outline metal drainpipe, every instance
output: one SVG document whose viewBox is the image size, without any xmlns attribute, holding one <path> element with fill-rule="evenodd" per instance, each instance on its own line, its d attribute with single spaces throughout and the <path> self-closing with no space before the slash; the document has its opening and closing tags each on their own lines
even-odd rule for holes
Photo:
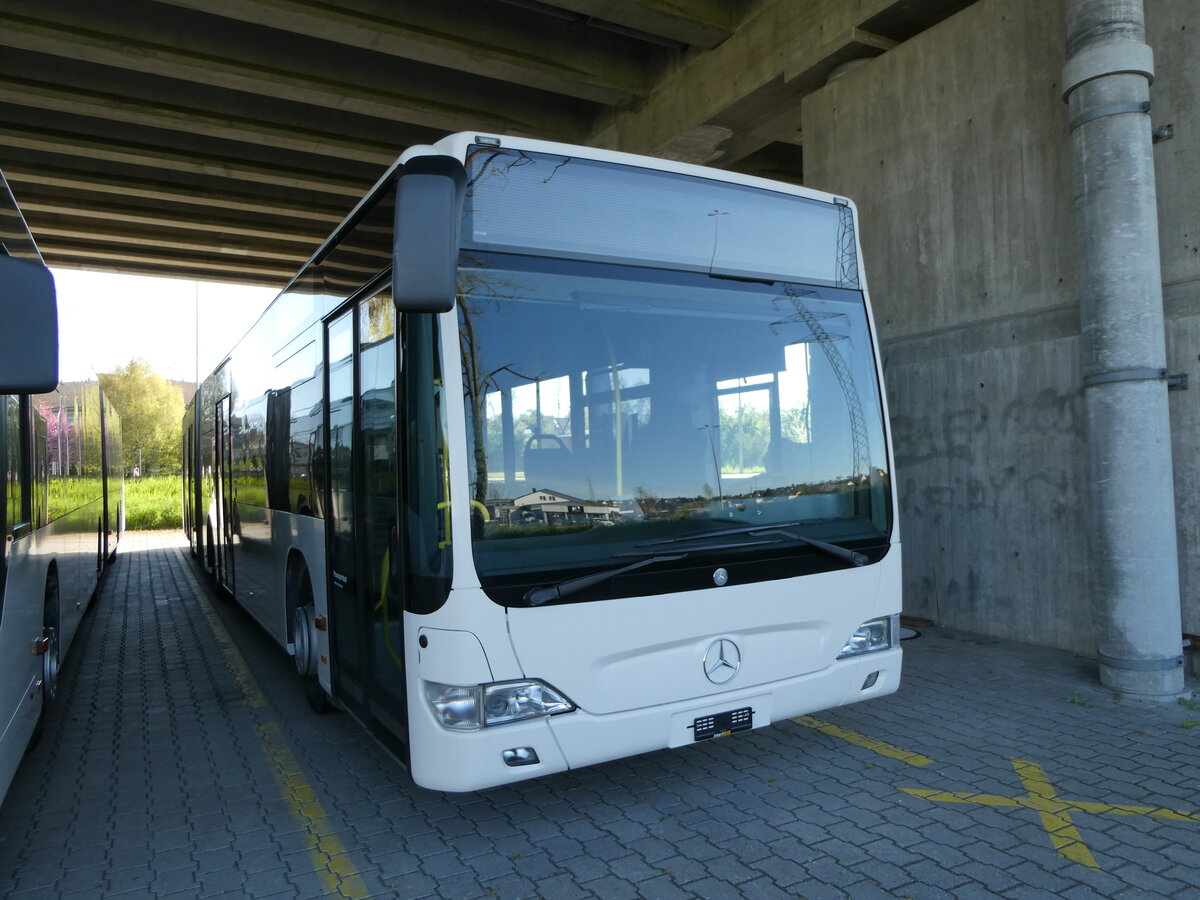
<svg viewBox="0 0 1200 900">
<path fill-rule="evenodd" d="M 1063 74 L 1064 99 L 1069 103 L 1075 210 L 1079 252 L 1082 355 L 1090 466 L 1093 587 L 1099 621 L 1098 653 L 1100 683 L 1124 694 L 1169 701 L 1184 689 L 1181 616 L 1156 197 L 1148 87 L 1153 78 L 1153 53 L 1145 41 L 1143 0 L 1066 0 L 1067 60 Z"/>
</svg>

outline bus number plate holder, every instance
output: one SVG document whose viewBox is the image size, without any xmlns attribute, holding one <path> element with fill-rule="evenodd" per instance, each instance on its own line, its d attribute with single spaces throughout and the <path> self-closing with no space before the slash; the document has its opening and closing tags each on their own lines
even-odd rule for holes
<svg viewBox="0 0 1200 900">
<path fill-rule="evenodd" d="M 695 718 L 692 726 L 693 730 L 693 741 L 699 741 L 722 737 L 752 728 L 753 714 L 753 708 L 748 707 Z"/>
</svg>

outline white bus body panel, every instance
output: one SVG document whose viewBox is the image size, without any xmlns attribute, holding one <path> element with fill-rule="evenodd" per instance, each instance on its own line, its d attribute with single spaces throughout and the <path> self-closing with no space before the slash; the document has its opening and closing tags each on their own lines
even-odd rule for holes
<svg viewBox="0 0 1200 900">
<path fill-rule="evenodd" d="M 495 612 L 504 613 L 478 589 L 454 590 L 444 609 L 429 616 L 407 616 L 411 774 L 425 788 L 450 791 L 475 790 L 693 742 L 691 727 L 697 717 L 752 707 L 754 727 L 895 692 L 900 682 L 902 655 L 898 648 L 840 661 L 834 659 L 849 635 L 865 620 L 894 613 L 901 602 L 881 585 L 898 585 L 900 547 L 895 544 L 882 562 L 859 569 L 684 593 L 506 611 L 509 641 L 498 632 Z M 424 681 L 464 684 L 537 677 L 564 693 L 579 709 L 550 718 L 467 731 L 451 731 L 439 725 L 423 692 Z M 741 668 L 728 684 L 716 686 L 704 675 L 704 652 L 719 637 L 731 638 L 741 650 Z M 502 761 L 503 751 L 533 746 L 541 762 L 512 768 Z M 475 631 L 433 627 L 456 619 L 475 622 Z M 879 673 L 872 687 L 862 689 L 868 674 Z M 419 635 L 425 635 L 429 645 L 422 651 Z"/>
<path fill-rule="evenodd" d="M 782 580 L 759 582 L 681 593 L 509 610 L 509 625 L 514 648 L 525 676 L 543 679 L 563 692 L 584 711 L 600 715 L 681 700 L 707 698 L 826 669 L 861 622 L 898 611 L 901 598 L 882 596 L 881 584 L 893 583 L 887 571 L 899 554 L 890 552 L 879 564 Z M 740 651 L 740 669 L 726 685 L 714 685 L 704 673 L 704 657 L 712 642 L 720 637 L 732 639 Z"/>
<path fill-rule="evenodd" d="M 399 161 L 403 163 L 415 157 L 436 154 L 452 156 L 465 163 L 471 146 L 478 143 L 478 136 L 489 136 L 499 141 L 504 148 L 566 156 L 694 176 L 724 183 L 755 187 L 831 203 L 836 200 L 854 207 L 846 198 L 806 186 L 790 184 L 761 177 L 679 161 L 593 147 L 503 135 L 497 133 L 470 131 L 450 135 L 429 146 L 422 145 L 411 147 L 401 154 Z M 860 251 L 859 256 L 860 279 L 862 268 Z"/>
<path fill-rule="evenodd" d="M 704 700 L 684 701 L 605 715 L 594 715 L 582 710 L 549 719 L 549 724 L 570 767 L 577 768 L 658 749 L 679 747 L 695 743 L 691 727 L 696 718 L 749 707 L 753 709 L 753 727 L 758 728 L 775 722 L 893 693 L 899 685 L 903 655 L 898 648 L 832 664 L 818 672 L 724 693 Z M 861 687 L 871 672 L 879 672 L 878 679 L 870 689 Z"/>
<path fill-rule="evenodd" d="M 9 545 L 3 612 L 0 616 L 0 728 L 0 801 L 21 761 L 42 708 L 41 678 L 42 658 L 30 652 L 34 641 L 42 636 L 47 577 L 52 563 L 57 569 L 59 589 L 59 660 L 64 662 L 100 580 L 97 563 L 99 546 L 95 523 L 102 501 L 95 500 Z"/>
<path fill-rule="evenodd" d="M 33 552 L 40 564 L 42 583 L 36 590 L 37 606 L 40 615 L 45 591 L 45 578 L 52 560 L 56 563 L 59 582 L 59 644 L 60 660 L 65 659 L 88 607 L 97 589 L 102 569 L 97 564 L 101 549 L 100 521 L 103 514 L 103 498 L 98 498 L 38 529 L 34 536 Z"/>
<path fill-rule="evenodd" d="M 289 647 L 288 635 L 291 625 L 286 616 L 286 582 L 288 559 L 297 553 L 309 571 L 318 615 L 325 615 L 325 523 L 323 519 L 237 503 L 239 530 L 232 547 L 235 599 L 282 646 Z"/>
<path fill-rule="evenodd" d="M 299 556 L 308 570 L 313 592 L 315 616 L 328 619 L 324 519 L 237 503 L 239 533 L 233 545 L 235 599 L 272 637 L 294 657 L 295 645 L 289 638 L 291 624 L 288 620 L 286 595 L 288 563 L 293 554 Z M 317 635 L 318 680 L 327 693 L 331 693 L 328 631 L 320 630 Z"/>
<path fill-rule="evenodd" d="M 43 611 L 47 561 L 35 552 L 35 538 L 27 537 L 10 544 L 2 617 L 0 615 L 0 691 L 0 725 L 4 726 L 0 739 L 0 803 L 22 759 L 42 707 L 40 688 L 41 658 L 31 652 L 31 644 L 43 634 Z"/>
</svg>

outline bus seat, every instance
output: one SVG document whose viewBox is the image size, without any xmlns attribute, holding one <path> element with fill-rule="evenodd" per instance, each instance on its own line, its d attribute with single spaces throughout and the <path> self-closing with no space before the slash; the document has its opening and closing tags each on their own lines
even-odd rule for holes
<svg viewBox="0 0 1200 900">
<path fill-rule="evenodd" d="M 571 494 L 576 481 L 573 456 L 571 451 L 560 436 L 547 434 L 533 434 L 526 443 L 523 463 L 526 485 L 530 488 Z"/>
</svg>

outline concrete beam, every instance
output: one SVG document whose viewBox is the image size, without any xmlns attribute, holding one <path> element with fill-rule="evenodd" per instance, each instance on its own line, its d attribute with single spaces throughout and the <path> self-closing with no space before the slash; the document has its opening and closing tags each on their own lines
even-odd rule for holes
<svg viewBox="0 0 1200 900">
<path fill-rule="evenodd" d="M 612 111 L 587 138 L 590 143 L 627 151 L 653 154 L 701 127 L 731 125 L 730 145 L 744 157 L 772 140 L 785 140 L 788 128 L 795 129 L 800 98 L 824 82 L 818 76 L 853 58 L 876 56 L 895 43 L 864 31 L 860 24 L 897 5 L 896 0 L 820 0 L 802 5 L 787 0 L 773 0 L 755 8 L 733 36 L 710 52 L 684 60 L 659 82 L 651 96 L 635 109 Z"/>
<path fill-rule="evenodd" d="M 825 45 L 817 54 L 819 60 L 804 70 L 795 72 L 789 77 L 782 76 L 721 113 L 715 121 L 732 132 L 733 136 L 722 148 L 721 165 L 730 166 L 775 142 L 801 144 L 801 103 L 806 96 L 824 85 L 838 69 L 849 64 L 864 63 L 897 46 L 897 42 L 853 27 L 847 32 L 832 35 Z"/>
<path fill-rule="evenodd" d="M 571 11 L 580 15 L 618 25 L 623 28 L 652 35 L 685 45 L 707 50 L 714 48 L 730 37 L 747 3 L 728 0 L 691 0 L 686 5 L 673 0 L 548 0 L 547 5 Z"/>
<path fill-rule="evenodd" d="M 206 207 L 227 211 L 259 213 L 265 215 L 281 215 L 297 219 L 326 223 L 339 221 L 353 205 L 338 206 L 316 203 L 302 203 L 276 196 L 256 196 L 252 194 L 227 191 L 207 193 L 193 186 L 65 169 L 51 166 L 39 166 L 15 162 L 5 164 L 5 174 L 17 195 L 19 186 L 34 185 L 135 198 L 170 204 L 178 204 L 185 208 Z M 188 221 L 180 209 L 181 220 Z"/>
<path fill-rule="evenodd" d="M 52 216 L 99 220 L 112 229 L 132 225 L 167 230 L 175 228 L 183 221 L 189 230 L 283 242 L 290 241 L 306 244 L 314 251 L 328 235 L 340 219 L 332 218 L 326 223 L 302 222 L 274 217 L 267 218 L 251 215 L 228 217 L 190 208 L 185 216 L 177 209 L 159 204 L 141 206 L 111 202 L 111 196 L 39 191 L 36 186 L 23 186 L 19 188 L 21 206 L 35 234 L 39 234 L 41 222 Z"/>
<path fill-rule="evenodd" d="M 588 41 L 581 41 L 579 31 L 561 27 L 543 16 L 532 22 L 518 10 L 496 4 L 474 4 L 468 16 L 454 4 L 409 2 L 388 4 L 374 16 L 369 9 L 353 9 L 354 4 L 320 5 L 292 0 L 160 0 L 160 2 L 234 20 L 347 45 L 358 50 L 411 60 L 603 104 L 625 104 L 645 94 L 653 70 L 623 42 L 598 32 Z"/>
<path fill-rule="evenodd" d="M 0 78 L 0 101 L 74 114 L 101 117 L 109 120 L 243 142 L 248 142 L 322 156 L 353 160 L 385 166 L 394 162 L 401 148 L 366 140 L 354 139 L 243 117 L 202 112 L 188 107 L 159 103 L 104 92 L 62 87 L 18 78 Z"/>
<path fill-rule="evenodd" d="M 308 257 L 317 245 L 309 241 L 271 242 L 231 241 L 225 236 L 210 232 L 175 229 L 126 228 L 107 231 L 102 237 L 103 243 L 155 249 L 165 258 L 180 252 L 235 257 L 260 263 L 283 263 L 297 269 Z M 37 239 L 56 238 L 54 245 L 101 241 L 94 225 L 85 220 L 61 218 L 57 221 L 42 217 L 37 221 Z"/>
<path fill-rule="evenodd" d="M 184 267 L 190 272 L 205 273 L 214 280 L 226 281 L 237 280 L 236 276 L 261 278 L 264 282 L 282 285 L 293 276 L 304 260 L 300 258 L 295 266 L 261 263 L 254 260 L 232 256 L 225 259 L 215 260 L 210 256 L 179 254 L 168 256 L 155 252 L 139 252 L 132 248 L 107 246 L 92 242 L 56 242 L 52 250 L 44 254 L 48 266 L 68 265 L 73 261 L 84 263 L 88 269 L 96 269 L 98 264 L 110 266 L 116 271 L 130 271 L 132 266 L 141 272 L 158 269 L 161 274 L 167 271 L 175 272 Z"/>
<path fill-rule="evenodd" d="M 252 273 L 233 270 L 215 273 L 210 270 L 194 269 L 182 263 L 163 263 L 159 264 L 124 261 L 118 264 L 103 260 L 91 260 L 86 258 L 65 257 L 49 262 L 54 268 L 107 273 L 183 279 L 226 284 L 236 284 L 270 288 L 279 291 L 292 276 L 281 277 L 276 273 Z"/>
<path fill-rule="evenodd" d="M 65 131 L 32 129 L 0 124 L 0 147 L 126 164 L 149 170 L 183 173 L 243 182 L 339 195 L 354 199 L 362 197 L 372 182 L 340 177 L 330 172 L 300 170 L 284 166 L 268 166 L 228 156 L 214 156 L 173 152 L 149 144 L 94 138 Z"/>
<path fill-rule="evenodd" d="M 803 170 L 803 149 L 795 144 L 776 142 L 740 159 L 727 167 L 733 171 L 770 179 L 793 183 L 801 183 Z"/>
<path fill-rule="evenodd" d="M 221 58 L 210 52 L 199 52 L 58 23 L 50 24 L 34 19 L 6 14 L 4 28 L 0 30 L 0 45 L 139 73 L 157 78 L 173 78 L 181 81 L 378 118 L 397 118 L 420 125 L 450 132 L 477 127 L 484 121 L 503 131 L 524 134 L 550 134 L 563 130 L 581 132 L 586 121 L 581 113 L 552 98 L 535 97 L 519 91 L 511 91 L 502 113 L 494 106 L 481 106 L 479 93 L 444 83 L 427 85 L 423 95 L 418 91 L 403 93 L 373 89 L 350 81 L 264 67 L 250 60 Z"/>
</svg>

